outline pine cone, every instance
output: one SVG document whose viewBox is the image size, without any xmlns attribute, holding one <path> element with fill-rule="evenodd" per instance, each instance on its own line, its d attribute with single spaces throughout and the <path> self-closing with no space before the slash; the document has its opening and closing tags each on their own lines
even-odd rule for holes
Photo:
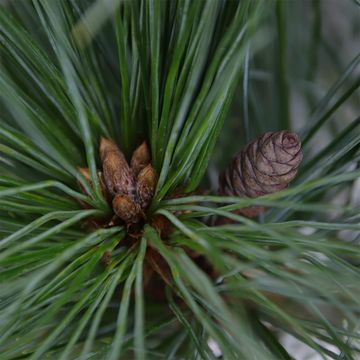
<svg viewBox="0 0 360 360">
<path fill-rule="evenodd" d="M 268 132 L 249 144 L 239 153 L 234 157 L 229 167 L 220 175 L 219 182 L 220 183 L 219 192 L 221 195 L 234 196 L 253 198 L 279 191 L 287 187 L 290 181 L 294 179 L 302 159 L 301 144 L 299 137 L 294 133 L 287 131 L 281 131 L 277 132 Z M 266 210 L 262 207 L 251 207 L 238 210 L 237 213 L 250 217 L 254 217 Z"/>
</svg>

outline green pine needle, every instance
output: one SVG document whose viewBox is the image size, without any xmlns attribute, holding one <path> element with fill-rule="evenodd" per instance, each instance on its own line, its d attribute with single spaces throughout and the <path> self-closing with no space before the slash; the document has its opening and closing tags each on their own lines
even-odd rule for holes
<svg viewBox="0 0 360 360">
<path fill-rule="evenodd" d="M 354 359 L 359 355 L 360 265 L 359 184 L 360 173 L 359 58 L 353 36 L 359 37 L 359 15 L 356 2 L 332 4 L 325 0 L 305 2 L 233 0 L 131 0 L 19 0 L 0 4 L 0 359 L 217 359 L 212 344 L 217 346 L 224 359 L 301 359 L 282 339 L 288 334 L 323 358 Z M 303 143 L 304 159 L 296 179 L 286 190 L 253 199 L 217 195 L 218 176 L 236 152 L 263 132 L 286 129 L 298 131 Z M 117 143 L 129 161 L 134 150 L 145 140 L 151 150 L 152 163 L 158 174 L 157 188 L 140 235 L 134 240 L 125 225 L 110 226 L 111 210 L 102 193 L 100 177 L 99 138 L 106 137 Z M 251 220 L 233 211 L 259 205 L 267 208 L 266 214 Z M 77 168 L 89 168 L 91 183 Z M 228 219 L 228 224 L 215 226 L 217 219 Z M 327 15 L 337 13 L 337 22 Z"/>
</svg>

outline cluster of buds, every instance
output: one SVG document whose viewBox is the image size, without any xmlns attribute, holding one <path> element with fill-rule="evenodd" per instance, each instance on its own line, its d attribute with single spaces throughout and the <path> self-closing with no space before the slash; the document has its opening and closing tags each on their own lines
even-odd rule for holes
<svg viewBox="0 0 360 360">
<path fill-rule="evenodd" d="M 98 170 L 98 175 L 103 195 L 111 206 L 116 216 L 128 225 L 136 223 L 145 218 L 145 211 L 152 199 L 156 186 L 157 180 L 157 176 L 155 171 L 151 164 L 151 160 L 149 150 L 145 141 L 137 148 L 133 154 L 129 165 L 124 155 L 114 142 L 105 138 L 101 138 L 100 145 L 100 156 L 103 167 L 102 172 Z M 79 170 L 90 183 L 89 169 L 85 168 L 79 168 Z"/>
</svg>

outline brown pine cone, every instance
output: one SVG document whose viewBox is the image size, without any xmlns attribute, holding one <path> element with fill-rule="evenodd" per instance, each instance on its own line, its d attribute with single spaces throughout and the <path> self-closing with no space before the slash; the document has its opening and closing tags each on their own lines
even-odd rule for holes
<svg viewBox="0 0 360 360">
<path fill-rule="evenodd" d="M 267 132 L 251 143 L 246 146 L 243 150 L 234 157 L 230 165 L 220 176 L 219 181 L 219 192 L 221 195 L 253 198 L 279 191 L 287 187 L 290 181 L 294 179 L 297 173 L 298 168 L 302 160 L 301 143 L 297 134 L 287 131 L 281 131 L 277 132 Z M 241 209 L 235 212 L 250 217 L 254 217 L 265 211 L 265 208 L 256 206 L 248 208 Z"/>
</svg>

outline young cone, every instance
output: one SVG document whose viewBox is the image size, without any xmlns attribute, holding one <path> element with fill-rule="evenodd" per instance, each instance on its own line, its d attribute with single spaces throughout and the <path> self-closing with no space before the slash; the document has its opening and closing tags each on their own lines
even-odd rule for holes
<svg viewBox="0 0 360 360">
<path fill-rule="evenodd" d="M 287 187 L 290 182 L 295 178 L 297 171 L 302 159 L 301 144 L 299 137 L 294 133 L 287 131 L 280 131 L 278 132 L 267 132 L 251 143 L 246 146 L 243 150 L 234 157 L 229 167 L 220 175 L 219 182 L 219 192 L 221 195 L 234 196 L 253 198 L 279 191 Z M 256 207 L 239 209 L 236 213 L 249 217 L 254 217 L 265 211 L 265 207 Z"/>
</svg>

